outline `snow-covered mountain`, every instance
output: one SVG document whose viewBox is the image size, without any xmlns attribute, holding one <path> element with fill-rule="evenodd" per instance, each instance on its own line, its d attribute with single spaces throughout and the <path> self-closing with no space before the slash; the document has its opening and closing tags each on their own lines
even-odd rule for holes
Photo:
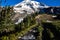
<svg viewBox="0 0 60 40">
<path fill-rule="evenodd" d="M 23 13 L 27 12 L 29 14 L 36 12 L 37 12 L 41 11 L 38 9 L 42 8 L 40 9 L 45 8 L 46 8 L 50 7 L 42 3 L 32 0 L 25 0 L 19 3 L 14 6 L 14 10 L 15 12 L 19 12 L 20 14 Z"/>
<path fill-rule="evenodd" d="M 23 18 L 24 18 L 29 14 L 37 12 L 41 11 L 39 10 L 41 9 L 50 7 L 42 3 L 38 2 L 34 0 L 25 0 L 15 5 L 13 9 L 16 14 L 15 15 L 12 20 L 17 20 L 15 24 L 17 24 L 21 22 L 22 20 L 23 22 Z"/>
</svg>

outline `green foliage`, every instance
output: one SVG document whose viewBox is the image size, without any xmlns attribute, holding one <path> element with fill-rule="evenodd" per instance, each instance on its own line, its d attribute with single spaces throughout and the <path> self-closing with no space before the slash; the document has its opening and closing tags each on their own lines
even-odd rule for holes
<svg viewBox="0 0 60 40">
<path fill-rule="evenodd" d="M 34 18 L 35 16 L 29 15 L 26 18 L 24 18 L 24 20 L 20 23 L 18 25 L 15 25 L 14 22 L 11 19 L 12 14 L 14 14 L 14 13 L 11 7 L 4 7 L 4 8 L 2 8 L 2 11 L 0 13 L 1 17 L 0 17 L 1 19 L 0 19 L 1 21 L 0 21 L 0 32 L 2 34 L 3 33 L 4 35 L 3 34 L 1 38 L 2 40 L 16 40 L 18 38 L 18 36 L 22 36 L 27 33 L 29 30 L 31 30 L 33 27 L 36 27 L 37 24 L 36 24 L 35 20 L 36 21 L 35 18 Z M 5 35 L 4 33 L 6 33 Z M 9 33 L 7 34 L 7 33 Z M 8 36 L 7 36 L 8 35 Z"/>
<path fill-rule="evenodd" d="M 6 36 L 4 36 L 3 35 L 2 40 L 8 40 L 10 39 Z"/>
<path fill-rule="evenodd" d="M 3 10 L 0 12 L 1 17 L 0 18 L 1 18 L 0 21 L 1 19 L 0 24 L 0 32 L 5 31 L 7 32 L 11 30 L 14 30 L 13 26 L 14 27 L 13 21 L 12 23 L 11 18 L 11 13 L 12 15 L 11 10 L 11 8 L 9 7 L 5 7 L 1 9 Z"/>
<path fill-rule="evenodd" d="M 39 19 L 41 19 L 40 24 L 39 23 L 36 23 L 36 20 L 35 18 L 37 15 L 39 15 L 39 13 L 31 14 L 31 15 L 27 15 L 27 17 L 26 18 L 24 18 L 24 20 L 22 22 L 17 25 L 15 25 L 14 22 L 11 19 L 12 14 L 14 14 L 14 12 L 13 12 L 13 7 L 4 7 L 4 8 L 2 8 L 2 11 L 0 12 L 0 17 L 1 19 L 0 19 L 0 34 L 2 34 L 2 36 L 0 37 L 2 40 L 17 40 L 18 39 L 18 37 L 20 37 L 26 34 L 26 33 L 28 33 L 29 30 L 31 30 L 33 28 L 37 27 L 38 29 L 37 30 L 39 33 L 38 34 L 39 36 L 37 36 L 37 40 L 41 40 L 44 39 L 44 40 L 48 40 L 49 38 L 50 40 L 55 40 L 55 39 L 58 40 L 60 36 L 59 36 L 60 34 L 59 33 L 60 33 L 60 20 L 57 20 L 50 23 L 45 22 L 45 20 L 47 20 L 47 19 L 45 19 L 45 17 L 43 17 L 45 15 L 43 14 L 43 16 L 42 16 L 42 14 L 40 14 L 40 18 Z M 5 33 L 5 34 L 4 33 Z M 4 35 L 3 35 L 4 34 Z M 46 35 L 46 36 L 45 36 Z M 48 37 L 48 38 L 47 38 Z"/>
</svg>

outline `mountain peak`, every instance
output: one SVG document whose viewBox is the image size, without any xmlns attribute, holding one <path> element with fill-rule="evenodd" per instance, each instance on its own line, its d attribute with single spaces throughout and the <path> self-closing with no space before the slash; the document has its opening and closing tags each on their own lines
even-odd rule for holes
<svg viewBox="0 0 60 40">
<path fill-rule="evenodd" d="M 15 13 L 19 13 L 21 15 L 22 13 L 22 17 L 20 17 L 17 23 L 18 24 L 20 19 L 25 17 L 27 14 L 31 14 L 37 12 L 41 11 L 40 10 L 40 9 L 50 7 L 46 5 L 36 1 L 32 0 L 25 0 L 15 5 L 13 10 L 14 10 Z M 18 17 L 18 16 L 17 15 L 17 17 Z"/>
<path fill-rule="evenodd" d="M 39 8 L 43 8 L 47 7 L 45 8 L 50 7 L 42 3 L 32 0 L 25 0 L 19 3 L 14 6 L 14 11 L 17 12 L 19 11 L 17 10 L 22 10 L 23 11 L 24 10 L 28 12 L 26 13 L 32 13 L 34 10 L 34 12 L 38 12 L 39 10 Z M 30 11 L 31 10 L 33 11 Z"/>
</svg>

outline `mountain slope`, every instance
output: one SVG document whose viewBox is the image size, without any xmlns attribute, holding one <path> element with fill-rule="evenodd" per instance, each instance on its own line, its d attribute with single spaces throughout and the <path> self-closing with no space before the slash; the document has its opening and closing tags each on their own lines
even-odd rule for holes
<svg viewBox="0 0 60 40">
<path fill-rule="evenodd" d="M 33 0 L 25 0 L 19 3 L 14 6 L 14 9 L 13 9 L 17 16 L 17 17 L 15 15 L 12 20 L 17 20 L 17 17 L 19 17 L 17 22 L 15 23 L 16 24 L 20 23 L 23 20 L 23 18 L 25 18 L 28 14 L 31 14 L 36 12 L 40 12 L 40 9 L 43 9 L 43 8 L 48 8 L 49 6 L 46 5 L 42 3 L 39 3 L 39 2 Z M 20 16 L 20 17 L 17 15 L 18 13 L 23 16 L 22 17 Z M 21 19 L 22 18 L 22 19 Z"/>
</svg>

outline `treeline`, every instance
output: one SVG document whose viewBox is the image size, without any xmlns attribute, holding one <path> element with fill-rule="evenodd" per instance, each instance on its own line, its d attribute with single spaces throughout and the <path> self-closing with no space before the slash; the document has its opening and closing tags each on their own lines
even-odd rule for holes
<svg viewBox="0 0 60 40">
<path fill-rule="evenodd" d="M 0 39 L 2 39 L 2 40 L 8 40 L 8 39 L 10 40 L 10 39 L 13 40 L 12 37 L 9 37 L 10 35 L 13 35 L 14 36 L 17 33 L 17 34 L 20 33 L 22 31 L 30 27 L 31 26 L 35 24 L 36 24 L 35 16 L 36 16 L 36 14 L 32 14 L 32 15 L 27 15 L 27 17 L 26 18 L 24 18 L 24 20 L 22 22 L 17 25 L 11 19 L 12 19 L 11 16 L 13 16 L 14 15 L 13 7 L 9 7 L 7 6 L 7 7 L 3 7 L 3 8 L 2 7 L 0 12 Z M 15 38 L 16 38 L 16 35 Z M 9 38 L 11 38 L 9 39 Z M 27 31 L 28 31 L 28 30 Z M 20 34 L 21 35 L 21 34 Z M 14 40 L 15 40 L 15 39 Z"/>
</svg>

